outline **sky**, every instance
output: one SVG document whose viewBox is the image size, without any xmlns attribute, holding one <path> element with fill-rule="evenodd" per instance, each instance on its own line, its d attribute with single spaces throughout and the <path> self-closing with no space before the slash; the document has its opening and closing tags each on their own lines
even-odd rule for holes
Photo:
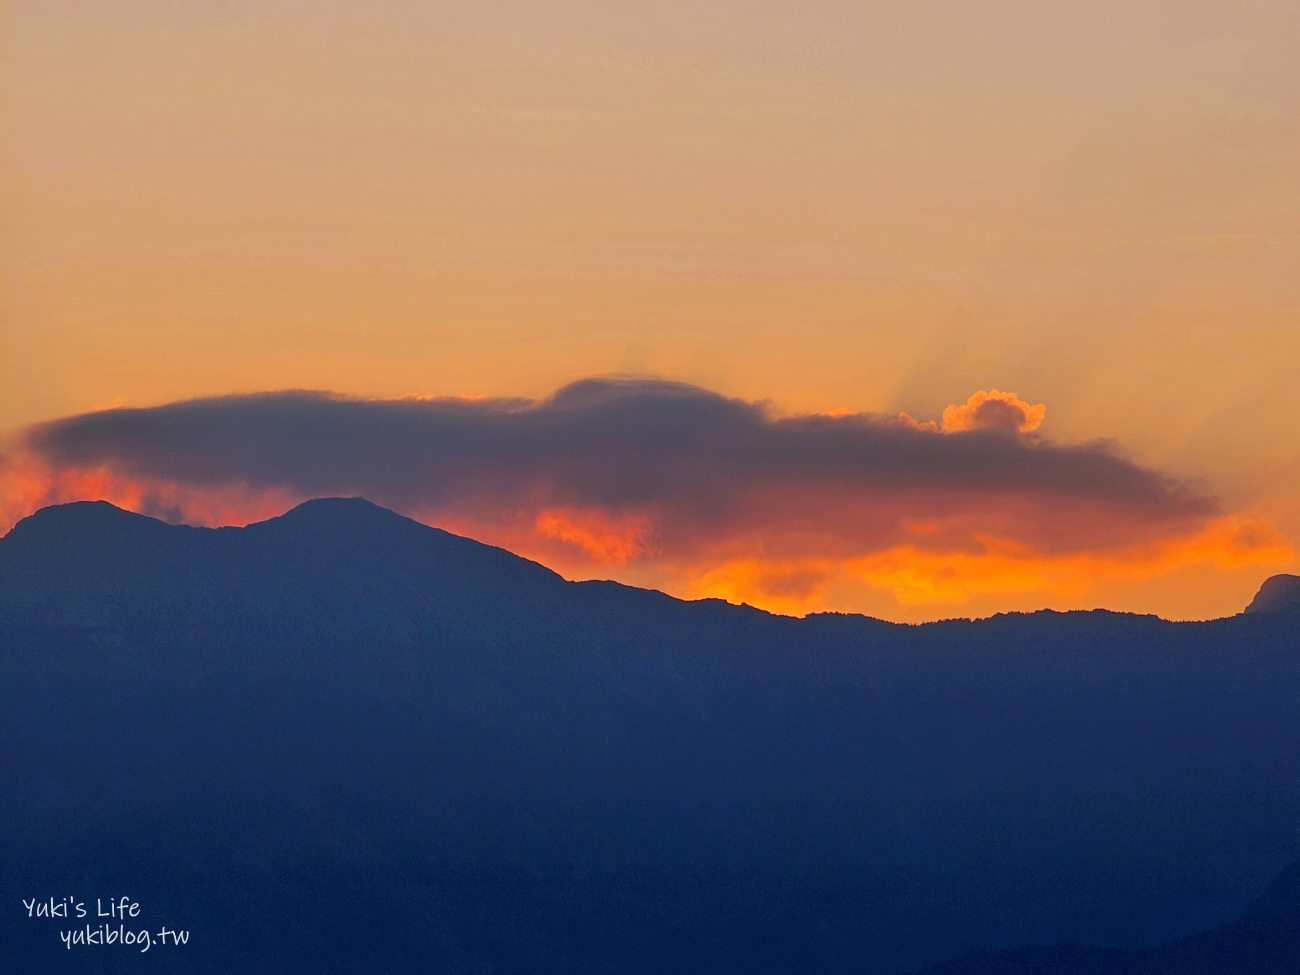
<svg viewBox="0 0 1300 975">
<path fill-rule="evenodd" d="M 1296 571 L 1300 526 L 1300 86 L 1300 8 L 1289 2 L 887 3 L 490 3 L 9 0 L 2 15 L 3 237 L 0 247 L 0 530 L 44 503 L 97 494 L 175 520 L 243 524 L 317 493 L 356 493 L 547 562 L 571 577 L 611 577 L 688 596 L 721 596 L 787 612 L 843 609 L 910 621 L 1020 609 L 1108 607 L 1190 619 L 1235 613 L 1271 572 Z"/>
</svg>

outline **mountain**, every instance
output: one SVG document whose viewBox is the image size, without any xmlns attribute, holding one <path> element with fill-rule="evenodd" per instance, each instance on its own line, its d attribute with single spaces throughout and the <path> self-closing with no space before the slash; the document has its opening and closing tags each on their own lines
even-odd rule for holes
<svg viewBox="0 0 1300 975">
<path fill-rule="evenodd" d="M 1300 958 L 1300 861 L 1288 867 L 1239 920 L 1213 931 L 1144 950 L 1125 951 L 1109 950 L 1070 945 L 978 953 L 927 969 L 921 975 L 1033 975 L 1040 972 L 1055 975 L 1278 975 L 1295 969 Z"/>
<path fill-rule="evenodd" d="M 1247 613 L 1285 612 L 1300 612 L 1300 576 L 1288 574 L 1278 574 L 1267 579 L 1245 611 Z"/>
<path fill-rule="evenodd" d="M 353 499 L 324 499 L 243 529 L 172 526 L 97 502 L 45 508 L 0 539 L 0 900 L 0 935 L 14 971 L 137 972 L 133 948 L 62 946 L 64 923 L 10 909 L 27 898 L 134 898 L 146 924 L 189 928 L 191 944 L 150 950 L 148 963 L 183 972 L 906 972 L 981 950 L 1072 943 L 1125 953 L 1227 926 L 1295 854 L 1300 802 L 1300 619 L 1265 611 L 1197 624 L 1105 612 L 1016 614 L 907 627 L 840 613 L 793 619 L 711 600 L 688 602 L 607 582 L 569 583 L 540 565 Z"/>
</svg>

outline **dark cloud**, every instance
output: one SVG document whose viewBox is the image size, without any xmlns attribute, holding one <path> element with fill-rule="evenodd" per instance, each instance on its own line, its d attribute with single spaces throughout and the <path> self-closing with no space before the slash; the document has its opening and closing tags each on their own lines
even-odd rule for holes
<svg viewBox="0 0 1300 975">
<path fill-rule="evenodd" d="M 54 466 L 107 467 L 132 477 L 190 485 L 283 489 L 298 495 L 361 494 L 403 510 L 522 517 L 555 507 L 650 517 L 661 548 L 707 545 L 711 539 L 751 534 L 766 540 L 822 537 L 855 549 L 896 538 L 912 520 L 936 519 L 962 538 L 984 530 L 1054 549 L 1088 547 L 1101 535 L 1139 536 L 1212 513 L 1216 505 L 1159 473 L 1136 465 L 1104 445 L 1063 446 L 1015 433 L 1026 424 L 1021 406 L 994 398 L 974 405 L 969 429 L 942 431 L 873 415 L 775 417 L 761 404 L 730 399 L 698 387 L 659 380 L 588 379 L 566 386 L 545 400 L 357 399 L 315 392 L 293 391 L 200 399 L 150 408 L 106 410 L 51 422 L 27 431 L 26 446 Z"/>
</svg>

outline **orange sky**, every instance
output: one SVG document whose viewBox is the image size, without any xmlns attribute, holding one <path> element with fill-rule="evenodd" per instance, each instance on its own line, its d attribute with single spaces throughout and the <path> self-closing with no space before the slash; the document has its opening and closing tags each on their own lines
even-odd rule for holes
<svg viewBox="0 0 1300 975">
<path fill-rule="evenodd" d="M 325 389 L 356 396 L 546 396 L 576 378 L 623 373 L 663 375 L 748 401 L 768 401 L 775 415 L 857 412 L 937 421 L 976 390 L 1005 389 L 1047 409 L 1036 434 L 1061 445 L 1111 440 L 1120 454 L 1217 499 L 1220 517 L 1270 524 L 1280 540 L 1268 560 L 1202 557 L 1230 529 L 1203 524 L 1166 549 L 1057 565 L 1049 573 L 994 546 L 977 566 L 902 549 L 856 553 L 871 565 L 767 566 L 770 605 L 830 605 L 904 618 L 1097 603 L 1191 617 L 1235 611 L 1300 540 L 1300 180 L 1300 65 L 1294 57 L 1300 10 L 1284 2 L 919 3 L 473 4 L 13 0 L 3 20 L 4 228 L 0 256 L 0 427 L 15 434 L 34 422 L 100 409 L 258 390 Z M 699 565 L 627 558 L 608 572 L 683 592 L 749 593 L 763 574 L 731 550 Z M 534 512 L 531 543 L 560 559 L 604 513 Z M 940 569 L 986 580 L 958 597 L 933 582 Z M 27 497 L 9 481 L 6 512 Z M 622 552 L 625 535 L 593 544 Z"/>
</svg>

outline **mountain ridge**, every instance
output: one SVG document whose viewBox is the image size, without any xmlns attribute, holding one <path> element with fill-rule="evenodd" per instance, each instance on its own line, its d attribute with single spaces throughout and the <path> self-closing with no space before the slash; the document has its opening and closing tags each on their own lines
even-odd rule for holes
<svg viewBox="0 0 1300 975">
<path fill-rule="evenodd" d="M 1033 975 L 1050 972 L 1054 975 L 1277 975 L 1292 968 L 1300 958 L 1300 860 L 1285 868 L 1238 918 L 1219 928 L 1150 948 L 1130 951 L 1107 950 L 1074 944 L 1020 948 L 998 952 L 978 952 L 921 970 L 914 975 Z"/>
<path fill-rule="evenodd" d="M 1076 942 L 1122 953 L 1226 925 L 1297 850 L 1300 660 L 1295 616 L 1263 613 L 1190 624 L 1105 612 L 1024 614 L 906 626 L 855 616 L 784 617 L 716 601 L 688 602 L 611 582 L 567 582 L 539 564 L 354 501 L 332 501 L 245 528 L 191 529 L 93 505 L 45 513 L 0 540 L 0 866 L 0 899 L 15 902 L 49 887 L 139 891 L 161 918 L 204 926 L 183 962 L 187 972 L 372 970 L 414 975 L 433 969 L 513 973 L 794 971 L 896 975 L 985 948 Z M 51 971 L 50 948 L 33 925 L 0 915 L 19 970 Z M 67 971 L 126 972 L 134 959 L 72 954 Z"/>
<path fill-rule="evenodd" d="M 1289 574 L 1278 574 L 1266 579 L 1244 612 L 1250 614 L 1300 611 L 1300 576 Z"/>
<path fill-rule="evenodd" d="M 160 528 L 231 532 L 247 531 L 275 533 L 293 528 L 324 530 L 337 534 L 376 531 L 392 533 L 408 530 L 445 541 L 453 539 L 512 557 L 561 578 L 553 569 L 509 550 L 424 523 L 359 497 L 322 497 L 301 502 L 281 514 L 240 527 L 206 527 L 172 523 L 120 507 L 104 500 L 80 501 L 46 506 L 17 522 L 7 535 L 0 536 L 0 549 L 11 536 L 35 543 L 37 532 L 45 532 L 45 540 L 66 540 L 86 531 L 156 531 Z M 1059 610 L 1048 609 L 1002 612 L 979 618 L 955 617 L 932 620 L 917 624 L 900 624 L 859 613 L 830 611 L 808 613 L 799 619 L 850 619 L 890 625 L 930 625 L 1049 614 L 1060 615 L 1101 614 L 1154 619 L 1173 624 L 1182 623 L 1152 614 L 1096 608 L 1091 609 Z M 1243 613 L 1253 614 L 1288 611 L 1300 605 L 1300 576 L 1281 574 L 1267 578 Z M 565 580 L 581 584 L 605 583 L 642 592 L 661 592 L 610 580 Z M 692 600 L 663 594 L 680 602 L 748 606 L 714 598 Z M 748 607 L 773 616 L 789 616 L 756 607 Z"/>
</svg>

